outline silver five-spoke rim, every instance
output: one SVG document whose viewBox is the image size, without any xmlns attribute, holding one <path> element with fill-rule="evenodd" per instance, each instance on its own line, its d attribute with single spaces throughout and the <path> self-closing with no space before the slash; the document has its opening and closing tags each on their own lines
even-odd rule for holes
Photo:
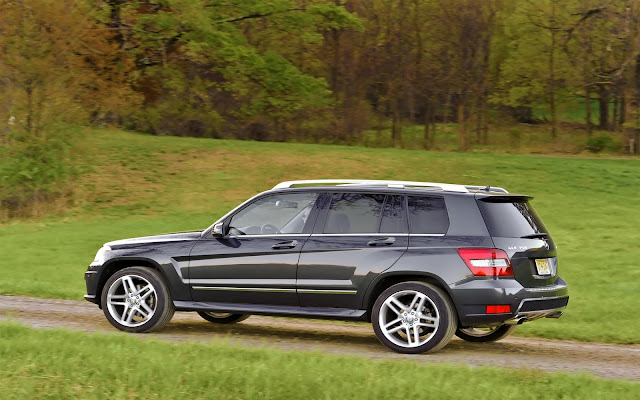
<svg viewBox="0 0 640 400">
<path fill-rule="evenodd" d="M 149 281 L 138 275 L 124 275 L 112 283 L 108 290 L 107 297 L 107 305 L 109 313 L 118 323 L 128 327 L 137 327 L 143 325 L 152 318 L 155 313 L 157 305 L 157 296 L 154 288 Z"/>
<path fill-rule="evenodd" d="M 438 311 L 432 300 L 426 295 L 420 292 L 412 290 L 404 290 L 393 294 L 384 301 L 381 307 L 378 324 L 382 332 L 386 338 L 396 345 L 407 348 L 417 347 L 423 345 L 432 339 L 439 325 L 440 319 Z"/>
<path fill-rule="evenodd" d="M 496 327 L 478 328 L 473 328 L 475 327 L 460 329 L 463 333 L 464 333 L 470 336 L 475 337 L 482 337 L 487 336 L 491 334 L 497 329 L 500 327 L 498 326 L 494 326 Z"/>
</svg>

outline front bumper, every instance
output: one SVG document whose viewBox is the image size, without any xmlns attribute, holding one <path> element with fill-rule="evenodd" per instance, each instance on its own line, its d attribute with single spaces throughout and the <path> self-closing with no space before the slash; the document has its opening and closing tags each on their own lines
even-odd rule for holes
<svg viewBox="0 0 640 400">
<path fill-rule="evenodd" d="M 98 276 L 98 271 L 93 270 L 89 269 L 91 270 L 86 271 L 84 276 L 87 290 L 87 294 L 84 296 L 85 300 L 99 305 L 100 301 L 97 297 L 96 292 L 97 294 Z"/>
<path fill-rule="evenodd" d="M 552 318 L 559 318 L 567 306 L 569 299 L 567 282 L 558 277 L 552 285 L 533 288 L 525 288 L 513 279 L 498 279 L 476 280 L 451 287 L 451 294 L 457 307 L 461 327 L 474 327 L 493 326 L 503 324 L 520 324 L 525 322 L 547 317 Z M 496 314 L 486 314 L 486 305 L 509 305 L 512 312 Z"/>
</svg>

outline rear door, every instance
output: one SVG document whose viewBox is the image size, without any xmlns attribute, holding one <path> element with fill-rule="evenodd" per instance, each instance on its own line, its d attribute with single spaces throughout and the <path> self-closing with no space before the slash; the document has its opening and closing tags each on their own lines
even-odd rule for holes
<svg viewBox="0 0 640 400">
<path fill-rule="evenodd" d="M 558 272 L 558 264 L 556 247 L 547 229 L 538 215 L 529 203 L 529 198 L 524 196 L 506 196 L 491 196 L 478 199 L 477 203 L 496 247 L 504 250 L 510 257 L 516 280 L 525 287 L 538 287 L 551 285 L 555 282 Z"/>
<path fill-rule="evenodd" d="M 393 265 L 407 249 L 408 235 L 404 196 L 360 192 L 356 193 L 338 192 L 327 195 L 313 232 L 302 248 L 297 275 L 297 288 L 300 305 L 308 307 L 331 307 L 353 309 L 360 308 L 365 291 L 373 277 Z"/>
</svg>

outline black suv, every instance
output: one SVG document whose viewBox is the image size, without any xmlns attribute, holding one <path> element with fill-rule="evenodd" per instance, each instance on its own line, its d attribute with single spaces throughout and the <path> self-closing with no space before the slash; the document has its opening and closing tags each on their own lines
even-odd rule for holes
<svg viewBox="0 0 640 400">
<path fill-rule="evenodd" d="M 518 324 L 545 317 L 558 318 L 568 303 L 567 283 L 558 276 L 556 248 L 550 235 L 529 202 L 529 196 L 510 194 L 502 188 L 402 181 L 316 180 L 284 182 L 246 201 L 203 231 L 162 235 L 115 241 L 103 245 L 85 275 L 88 294 L 84 297 L 102 308 L 107 319 L 118 329 L 133 332 L 146 332 L 162 328 L 176 311 L 195 311 L 206 320 L 216 323 L 235 323 L 255 314 L 370 321 L 379 340 L 393 350 L 404 353 L 435 351 L 446 345 L 454 334 L 467 341 L 486 342 L 498 340 L 510 334 Z"/>
</svg>

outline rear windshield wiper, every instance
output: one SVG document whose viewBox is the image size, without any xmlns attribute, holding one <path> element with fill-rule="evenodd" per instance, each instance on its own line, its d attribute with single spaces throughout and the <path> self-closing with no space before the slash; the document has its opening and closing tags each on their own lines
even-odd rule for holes
<svg viewBox="0 0 640 400">
<path fill-rule="evenodd" d="M 533 239 L 540 238 L 546 238 L 550 235 L 548 233 L 542 232 L 541 233 L 537 233 L 521 236 L 521 238 Z"/>
</svg>

